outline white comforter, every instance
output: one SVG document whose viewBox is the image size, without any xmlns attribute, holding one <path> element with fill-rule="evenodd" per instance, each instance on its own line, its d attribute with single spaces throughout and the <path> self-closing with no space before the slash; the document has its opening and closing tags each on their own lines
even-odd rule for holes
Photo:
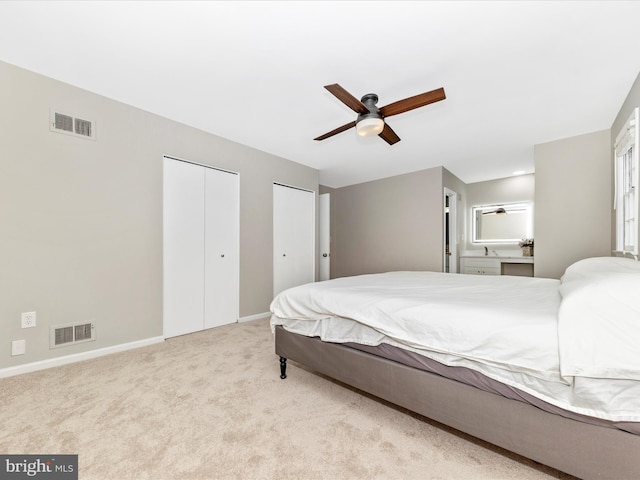
<svg viewBox="0 0 640 480">
<path fill-rule="evenodd" d="M 561 375 L 558 339 L 558 312 L 561 302 L 559 280 L 501 276 L 482 276 L 428 272 L 392 272 L 381 274 L 355 276 L 308 284 L 290 289 L 277 296 L 272 303 L 272 326 L 280 324 L 290 331 L 332 342 L 355 342 L 368 345 L 386 343 L 413 351 L 450 366 L 462 366 L 479 371 L 489 377 L 527 392 L 547 402 L 574 412 L 615 421 L 640 421 L 640 383 L 621 380 L 606 381 Z"/>
</svg>

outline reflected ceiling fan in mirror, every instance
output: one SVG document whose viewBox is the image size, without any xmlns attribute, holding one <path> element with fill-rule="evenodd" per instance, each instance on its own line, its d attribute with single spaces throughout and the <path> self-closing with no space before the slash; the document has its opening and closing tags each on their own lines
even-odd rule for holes
<svg viewBox="0 0 640 480">
<path fill-rule="evenodd" d="M 392 103 L 380 108 L 376 106 L 379 97 L 375 94 L 366 94 L 359 100 L 338 84 L 333 84 L 323 87 L 358 114 L 356 121 L 348 123 L 314 139 L 318 141 L 325 139 L 354 127 L 359 135 L 364 136 L 378 135 L 391 146 L 401 140 L 385 121 L 386 117 L 399 114 L 446 99 L 443 87 Z"/>
<path fill-rule="evenodd" d="M 507 211 L 504 208 L 500 207 L 495 210 L 491 211 L 482 212 L 482 215 L 498 215 L 502 216 L 507 215 Z"/>
</svg>

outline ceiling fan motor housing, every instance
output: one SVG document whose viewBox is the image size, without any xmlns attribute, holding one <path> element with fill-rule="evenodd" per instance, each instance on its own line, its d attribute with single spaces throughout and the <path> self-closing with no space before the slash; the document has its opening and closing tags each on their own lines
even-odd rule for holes
<svg viewBox="0 0 640 480">
<path fill-rule="evenodd" d="M 368 113 L 360 113 L 357 118 L 356 123 L 357 123 L 364 119 L 369 118 L 383 118 L 379 112 L 379 108 L 375 105 L 378 101 L 378 95 L 371 93 L 365 95 L 361 98 L 361 102 L 366 106 L 369 111 Z"/>
</svg>

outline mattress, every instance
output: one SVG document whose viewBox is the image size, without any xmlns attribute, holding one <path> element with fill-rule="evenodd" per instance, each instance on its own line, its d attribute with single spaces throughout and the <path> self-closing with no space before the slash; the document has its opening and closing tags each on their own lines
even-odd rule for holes
<svg viewBox="0 0 640 480">
<path fill-rule="evenodd" d="M 501 276 L 491 277 L 431 272 L 388 272 L 390 273 L 349 277 L 299 286 L 281 293 L 272 303 L 272 326 L 281 325 L 288 331 L 332 342 L 359 344 L 364 348 L 384 345 L 415 354 L 448 367 L 460 367 L 507 387 L 518 396 L 580 416 L 585 416 L 633 431 L 635 423 L 640 421 L 640 382 L 633 379 L 617 378 L 612 379 L 562 375 L 560 368 L 560 346 L 558 342 L 558 313 L 562 300 L 559 280 Z"/>
</svg>

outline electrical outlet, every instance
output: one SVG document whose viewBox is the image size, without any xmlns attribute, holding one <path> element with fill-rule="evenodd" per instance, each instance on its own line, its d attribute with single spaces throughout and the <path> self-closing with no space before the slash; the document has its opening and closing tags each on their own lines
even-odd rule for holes
<svg viewBox="0 0 640 480">
<path fill-rule="evenodd" d="M 12 341 L 12 351 L 11 356 L 21 355 L 25 354 L 26 350 L 26 341 L 24 340 L 14 340 L 16 341 Z"/>
<path fill-rule="evenodd" d="M 21 327 L 24 328 L 31 328 L 36 326 L 36 312 L 23 312 L 21 315 Z"/>
</svg>

